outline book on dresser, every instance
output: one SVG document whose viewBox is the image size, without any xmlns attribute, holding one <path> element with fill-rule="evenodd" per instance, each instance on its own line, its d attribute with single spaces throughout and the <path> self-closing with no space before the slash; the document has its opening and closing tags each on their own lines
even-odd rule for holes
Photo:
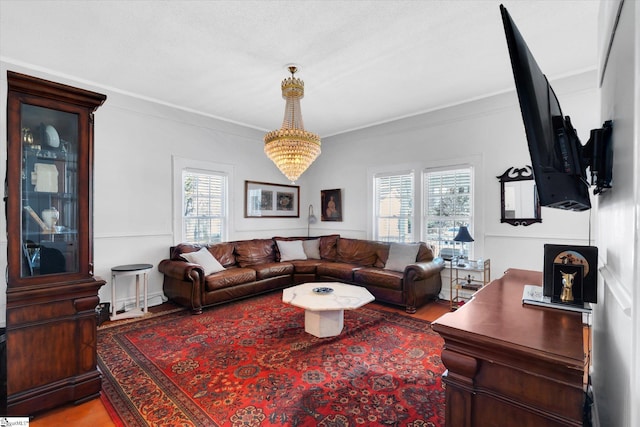
<svg viewBox="0 0 640 427">
<path fill-rule="evenodd" d="M 547 307 L 561 310 L 585 313 L 591 313 L 591 308 L 589 303 L 584 303 L 579 305 L 567 303 L 554 302 L 551 297 L 544 296 L 542 286 L 534 285 L 525 285 L 523 290 L 522 303 L 528 305 Z"/>
</svg>

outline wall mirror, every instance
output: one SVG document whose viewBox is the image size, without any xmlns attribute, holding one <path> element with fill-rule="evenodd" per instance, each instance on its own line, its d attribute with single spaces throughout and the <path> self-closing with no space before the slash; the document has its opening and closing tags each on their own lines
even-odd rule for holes
<svg viewBox="0 0 640 427">
<path fill-rule="evenodd" d="M 497 177 L 501 185 L 501 223 L 508 223 L 515 226 L 521 225 L 526 226 L 538 222 L 542 222 L 541 215 L 541 210 L 538 198 L 533 172 L 531 166 L 526 166 L 522 168 L 510 167 L 502 175 Z"/>
</svg>

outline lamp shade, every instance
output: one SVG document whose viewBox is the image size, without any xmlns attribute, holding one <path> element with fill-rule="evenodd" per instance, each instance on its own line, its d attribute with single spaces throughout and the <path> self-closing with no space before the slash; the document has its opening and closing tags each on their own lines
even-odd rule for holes
<svg viewBox="0 0 640 427">
<path fill-rule="evenodd" d="M 459 242 L 473 242 L 474 240 L 470 234 L 468 230 L 467 226 L 461 226 L 457 234 L 454 238 L 453 240 Z"/>
<path fill-rule="evenodd" d="M 309 211 L 307 220 L 308 224 L 308 238 L 310 235 L 310 226 L 311 224 L 315 224 L 317 221 L 317 217 L 314 215 L 313 206 L 311 203 L 309 206 Z"/>
<path fill-rule="evenodd" d="M 310 224 L 314 224 L 317 222 L 317 218 L 314 214 L 313 207 L 313 205 L 309 205 L 308 223 Z"/>
</svg>

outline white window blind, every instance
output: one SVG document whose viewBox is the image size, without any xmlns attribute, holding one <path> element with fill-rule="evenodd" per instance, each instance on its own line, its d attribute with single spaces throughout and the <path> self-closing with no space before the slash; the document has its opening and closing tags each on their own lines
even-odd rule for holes
<svg viewBox="0 0 640 427">
<path fill-rule="evenodd" d="M 204 244 L 223 241 L 226 236 L 227 212 L 227 176 L 222 173 L 182 170 L 182 213 L 182 234 L 185 241 Z"/>
<path fill-rule="evenodd" d="M 460 226 L 465 225 L 469 226 L 471 231 L 473 206 L 473 196 L 472 167 L 441 170 L 427 170 L 423 176 L 424 180 L 423 185 L 424 192 L 423 235 L 428 244 L 433 245 L 436 249 L 436 254 L 447 259 L 460 253 L 462 244 L 452 241 L 458 231 Z M 470 255 L 468 250 L 471 244 L 467 243 L 465 247 L 466 256 Z"/>
<path fill-rule="evenodd" d="M 413 172 L 392 174 L 378 174 L 374 176 L 374 239 L 379 241 L 396 242 L 414 242 L 413 234 L 414 210 L 414 176 Z"/>
</svg>

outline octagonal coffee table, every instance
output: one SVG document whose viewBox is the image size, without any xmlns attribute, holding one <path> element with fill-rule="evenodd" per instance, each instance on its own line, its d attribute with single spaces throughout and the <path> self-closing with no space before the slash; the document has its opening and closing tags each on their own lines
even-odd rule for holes
<svg viewBox="0 0 640 427">
<path fill-rule="evenodd" d="M 366 288 L 337 282 L 311 282 L 284 289 L 282 301 L 291 305 L 305 309 L 305 332 L 320 338 L 337 336 L 341 333 L 344 323 L 344 310 L 355 309 L 375 300 L 373 296 Z"/>
</svg>

